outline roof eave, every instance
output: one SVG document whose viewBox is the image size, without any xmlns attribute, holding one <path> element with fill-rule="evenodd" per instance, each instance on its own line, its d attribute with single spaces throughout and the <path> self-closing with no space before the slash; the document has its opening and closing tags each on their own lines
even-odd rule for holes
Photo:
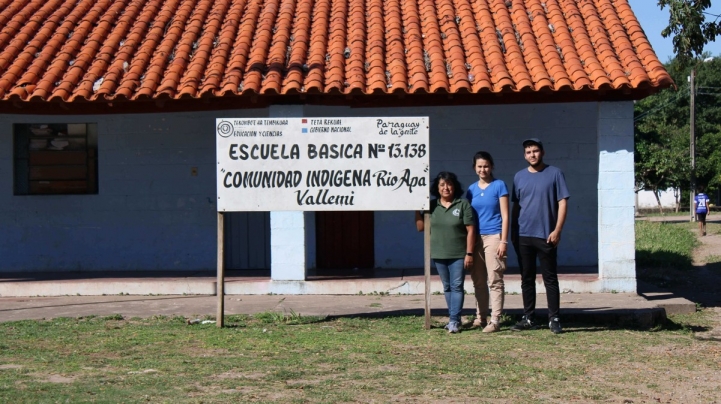
<svg viewBox="0 0 721 404">
<path fill-rule="evenodd" d="M 591 89 L 556 91 L 517 91 L 507 90 L 497 93 L 472 93 L 465 91 L 453 93 L 444 92 L 432 93 L 392 93 L 354 94 L 350 97 L 345 94 L 309 93 L 281 94 L 247 94 L 203 97 L 199 99 L 184 97 L 177 99 L 164 96 L 139 100 L 130 100 L 119 98 L 113 100 L 101 99 L 90 101 L 76 98 L 72 103 L 58 100 L 52 102 L 35 100 L 24 101 L 17 98 L 0 101 L 0 113 L 35 115 L 54 114 L 124 114 L 197 111 L 236 109 L 255 109 L 277 104 L 340 105 L 360 108 L 367 107 L 436 106 L 465 105 L 488 105 L 579 102 L 626 101 L 639 100 L 676 85 L 671 81 L 667 81 L 658 85 L 643 85 L 633 88 L 626 86 L 619 89 Z"/>
</svg>

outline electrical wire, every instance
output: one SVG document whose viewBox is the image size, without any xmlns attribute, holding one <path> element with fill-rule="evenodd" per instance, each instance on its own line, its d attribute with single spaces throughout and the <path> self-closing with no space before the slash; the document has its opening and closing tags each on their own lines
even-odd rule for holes
<svg viewBox="0 0 721 404">
<path fill-rule="evenodd" d="M 675 97 L 660 105 L 650 110 L 645 112 L 634 118 L 634 122 L 638 121 L 643 118 L 652 113 L 655 112 L 660 109 L 665 107 L 670 104 L 677 101 L 680 97 L 681 95 L 685 95 L 685 91 L 681 91 L 686 89 L 685 88 L 685 87 L 678 91 Z"/>
<path fill-rule="evenodd" d="M 703 11 L 701 12 L 704 14 L 705 14 L 717 17 L 714 20 L 711 24 L 715 24 L 721 17 L 721 15 L 710 13 Z"/>
</svg>

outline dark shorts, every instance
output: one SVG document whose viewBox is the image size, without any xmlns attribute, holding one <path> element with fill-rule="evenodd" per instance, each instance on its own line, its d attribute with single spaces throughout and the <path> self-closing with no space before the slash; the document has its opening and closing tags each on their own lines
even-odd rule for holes
<svg viewBox="0 0 721 404">
<path fill-rule="evenodd" d="M 697 213 L 697 219 L 698 221 L 705 222 L 707 214 L 708 213 Z"/>
</svg>

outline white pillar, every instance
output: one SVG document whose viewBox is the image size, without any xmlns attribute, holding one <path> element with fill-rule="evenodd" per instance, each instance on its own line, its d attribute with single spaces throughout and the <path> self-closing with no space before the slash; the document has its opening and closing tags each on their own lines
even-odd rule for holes
<svg viewBox="0 0 721 404">
<path fill-rule="evenodd" d="M 599 159 L 598 204 L 598 237 L 599 277 L 603 284 L 603 291 L 636 292 L 634 209 L 635 205 L 634 150 L 633 103 L 629 101 L 622 102 L 599 102 L 597 134 Z"/>
<path fill-rule="evenodd" d="M 271 281 L 304 281 L 306 277 L 306 225 L 304 211 L 272 211 L 270 215 L 271 241 Z M 274 105 L 269 107 L 269 118 L 297 118 L 303 116 L 303 105 Z"/>
</svg>

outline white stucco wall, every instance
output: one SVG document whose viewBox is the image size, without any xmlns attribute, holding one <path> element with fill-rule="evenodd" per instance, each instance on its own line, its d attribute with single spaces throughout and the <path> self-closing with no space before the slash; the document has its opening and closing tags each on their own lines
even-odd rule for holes
<svg viewBox="0 0 721 404">
<path fill-rule="evenodd" d="M 653 192 L 644 190 L 637 192 L 636 205 L 639 209 L 651 209 L 658 208 L 658 203 Z M 663 208 L 676 208 L 676 202 L 675 191 L 672 187 L 659 193 L 659 199 Z"/>
</svg>

